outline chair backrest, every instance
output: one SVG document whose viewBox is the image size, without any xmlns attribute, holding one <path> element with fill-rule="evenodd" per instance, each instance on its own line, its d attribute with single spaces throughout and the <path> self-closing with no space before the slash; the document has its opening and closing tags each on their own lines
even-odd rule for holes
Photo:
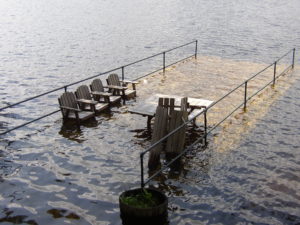
<svg viewBox="0 0 300 225">
<path fill-rule="evenodd" d="M 181 99 L 181 111 L 187 112 L 187 111 L 189 107 L 188 99 L 189 98 L 185 97 Z"/>
<path fill-rule="evenodd" d="M 62 94 L 58 99 L 60 106 L 64 106 L 76 109 L 79 109 L 77 104 L 75 94 L 72 92 L 66 92 Z"/>
<path fill-rule="evenodd" d="M 119 78 L 117 74 L 110 74 L 107 79 L 107 81 L 108 85 L 121 86 L 121 84 Z"/>
<path fill-rule="evenodd" d="M 90 87 L 91 91 L 104 92 L 104 89 L 102 81 L 99 79 L 94 79 L 91 84 Z"/>
<path fill-rule="evenodd" d="M 173 98 L 159 98 L 158 105 L 159 106 L 163 107 L 164 108 L 168 109 L 168 114 L 170 117 L 170 114 L 174 111 L 175 103 L 175 99 Z"/>
<path fill-rule="evenodd" d="M 89 89 L 87 85 L 83 85 L 79 86 L 75 92 L 76 97 L 79 99 L 85 99 L 90 100 L 92 99 Z"/>
</svg>

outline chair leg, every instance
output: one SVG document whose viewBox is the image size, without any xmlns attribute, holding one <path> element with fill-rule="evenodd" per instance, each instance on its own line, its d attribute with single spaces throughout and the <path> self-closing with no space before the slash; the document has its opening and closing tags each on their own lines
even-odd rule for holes
<svg viewBox="0 0 300 225">
<path fill-rule="evenodd" d="M 151 121 L 153 117 L 154 116 L 148 116 L 147 119 L 147 128 L 151 133 Z"/>
<path fill-rule="evenodd" d="M 80 121 L 79 117 L 78 112 L 75 112 L 76 119 L 76 123 L 79 128 L 80 125 Z"/>
</svg>

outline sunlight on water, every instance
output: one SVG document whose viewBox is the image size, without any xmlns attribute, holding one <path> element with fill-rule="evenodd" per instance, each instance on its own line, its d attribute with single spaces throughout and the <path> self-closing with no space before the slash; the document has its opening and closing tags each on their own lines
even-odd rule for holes
<svg viewBox="0 0 300 225">
<path fill-rule="evenodd" d="M 103 114 L 83 125 L 79 131 L 73 124 L 61 125 L 61 120 L 56 121 L 53 125 L 18 140 L 7 142 L 5 160 L 3 164 L 2 183 L 3 191 L 0 196 L 0 202 L 6 202 L 13 198 L 12 202 L 4 205 L 1 221 L 21 221 L 34 224 L 35 220 L 30 220 L 38 214 L 37 221 L 45 221 L 49 224 L 54 220 L 61 224 L 78 221 L 78 224 L 104 224 L 109 222 L 120 223 L 118 207 L 118 194 L 125 190 L 139 185 L 139 153 L 150 146 L 150 135 L 146 127 L 146 118 L 128 113 L 129 109 L 156 93 L 201 98 L 216 101 L 228 92 L 248 78 L 265 67 L 267 65 L 243 61 L 238 61 L 209 56 L 199 56 L 197 60 L 192 58 L 167 69 L 165 73 L 160 72 L 141 79 L 137 87 L 138 97 L 129 101 L 124 105 L 117 105 L 109 112 Z M 173 174 L 166 171 L 154 182 L 171 197 L 169 207 L 172 224 L 176 224 L 178 219 L 184 217 L 184 211 L 179 214 L 180 208 L 188 210 L 196 206 L 203 207 L 197 189 L 207 187 L 216 188 L 213 182 L 228 186 L 227 181 L 217 180 L 210 178 L 211 165 L 217 168 L 219 157 L 214 154 L 221 153 L 230 154 L 231 150 L 239 143 L 240 139 L 255 127 L 256 121 L 267 113 L 269 107 L 294 81 L 294 74 L 288 74 L 277 81 L 275 87 L 269 87 L 250 101 L 246 113 L 241 108 L 210 135 L 208 140 L 209 146 L 204 152 L 200 144 L 184 158 L 184 167 L 181 174 Z M 244 100 L 244 87 L 238 90 L 208 111 L 208 126 L 212 127 Z M 263 73 L 261 77 L 249 83 L 249 96 L 273 78 L 273 67 Z M 203 117 L 197 118 L 198 129 L 188 128 L 188 137 L 187 142 L 191 143 L 203 133 Z M 197 214 L 190 214 L 185 222 L 192 221 Z M 285 65 L 278 65 L 278 71 L 282 71 Z M 208 194 L 213 194 L 214 190 L 208 190 Z M 45 204 L 39 205 L 42 198 Z"/>
<path fill-rule="evenodd" d="M 206 99 L 216 101 L 225 95 L 230 91 L 269 65 L 243 61 L 238 61 L 216 57 L 200 56 L 197 60 L 193 59 L 188 60 L 180 64 L 173 68 L 169 68 L 164 75 L 163 73 L 153 75 L 146 79 L 140 85 L 140 91 L 139 98 L 145 98 L 150 96 L 154 93 L 169 94 Z M 282 77 L 276 81 L 275 87 L 271 86 L 268 87 L 248 102 L 246 112 L 243 111 L 243 106 L 231 117 L 218 128 L 218 135 L 212 139 L 212 144 L 217 151 L 226 151 L 236 146 L 241 138 L 254 128 L 257 120 L 266 114 L 270 105 L 290 87 L 295 80 L 295 76 L 288 75 Z M 238 106 L 244 102 L 244 85 L 238 89 L 208 111 L 208 126 L 212 127 L 224 118 Z M 273 79 L 274 71 L 273 66 L 248 82 L 247 91 L 248 97 L 260 89 Z M 277 66 L 277 75 L 281 73 L 288 65 L 284 64 Z M 203 116 L 199 116 L 198 122 L 203 124 Z"/>
</svg>

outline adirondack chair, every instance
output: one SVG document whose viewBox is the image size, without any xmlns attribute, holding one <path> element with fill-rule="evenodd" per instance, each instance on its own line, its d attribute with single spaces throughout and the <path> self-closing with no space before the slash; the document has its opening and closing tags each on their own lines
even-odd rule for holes
<svg viewBox="0 0 300 225">
<path fill-rule="evenodd" d="M 81 121 L 82 121 L 86 120 L 95 116 L 95 113 L 93 112 L 82 111 L 79 107 L 74 93 L 70 92 L 64 92 L 58 99 L 58 100 L 62 114 L 64 120 L 71 119 L 75 119 L 78 125 Z"/>
<path fill-rule="evenodd" d="M 92 99 L 92 96 L 87 85 L 80 85 L 75 92 L 76 98 L 77 96 L 77 101 L 81 110 L 86 111 L 92 111 L 96 113 L 98 113 L 108 108 L 109 106 L 108 100 L 107 103 L 101 103 Z"/>
<path fill-rule="evenodd" d="M 108 102 L 109 104 L 113 104 L 117 102 L 120 102 L 121 98 L 120 96 L 113 96 L 112 93 L 110 93 L 106 92 L 103 85 L 101 80 L 99 79 L 94 79 L 91 84 L 90 86 L 91 92 L 92 95 L 95 100 L 101 102 Z"/>
<path fill-rule="evenodd" d="M 110 91 L 116 95 L 120 95 L 124 98 L 132 96 L 136 97 L 136 84 L 138 84 L 138 82 L 131 81 L 127 80 L 121 81 L 118 76 L 117 74 L 110 74 L 107 79 L 108 88 L 110 88 Z M 132 89 L 128 89 L 127 86 L 129 83 L 132 84 Z"/>
</svg>

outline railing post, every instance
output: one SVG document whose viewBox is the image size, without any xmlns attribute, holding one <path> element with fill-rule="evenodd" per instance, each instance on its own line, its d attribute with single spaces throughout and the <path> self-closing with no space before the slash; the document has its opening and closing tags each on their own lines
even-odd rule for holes
<svg viewBox="0 0 300 225">
<path fill-rule="evenodd" d="M 145 184 L 144 183 L 144 171 L 143 158 L 143 154 L 140 154 L 141 169 L 141 188 L 144 188 Z"/>
<path fill-rule="evenodd" d="M 244 98 L 244 111 L 246 111 L 247 103 L 247 87 L 248 81 L 245 81 L 245 85 Z"/>
<path fill-rule="evenodd" d="M 64 86 L 64 89 L 66 93 L 67 91 L 67 86 Z"/>
<path fill-rule="evenodd" d="M 122 81 L 124 81 L 125 74 L 124 73 L 124 66 L 122 66 Z"/>
<path fill-rule="evenodd" d="M 292 63 L 292 67 L 294 70 L 295 57 L 295 47 L 293 50 L 293 56 Z"/>
<path fill-rule="evenodd" d="M 165 57 L 166 53 L 164 51 L 163 53 L 163 71 L 165 74 Z"/>
<path fill-rule="evenodd" d="M 198 40 L 196 40 L 195 47 L 195 59 L 197 59 L 197 54 L 198 44 Z"/>
<path fill-rule="evenodd" d="M 276 60 L 274 64 L 274 69 L 273 82 L 273 87 L 275 84 L 276 76 L 276 72 L 277 62 Z"/>
<path fill-rule="evenodd" d="M 204 112 L 204 137 L 205 147 L 207 144 L 207 110 L 205 107 Z"/>
</svg>

